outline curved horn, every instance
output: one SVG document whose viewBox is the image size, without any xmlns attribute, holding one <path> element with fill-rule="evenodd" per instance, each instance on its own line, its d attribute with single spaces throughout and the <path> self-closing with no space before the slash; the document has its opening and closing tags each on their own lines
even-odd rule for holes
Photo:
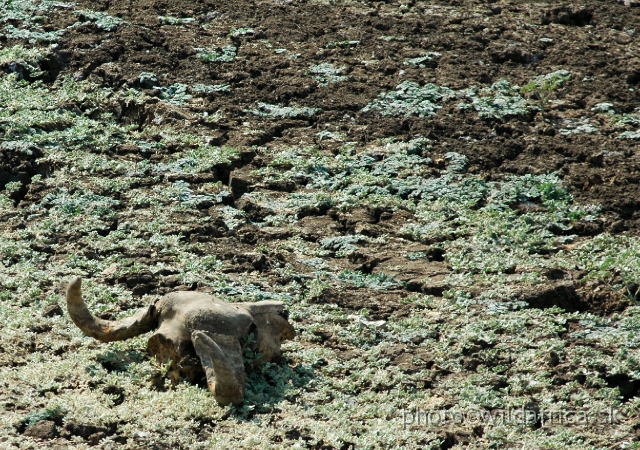
<svg viewBox="0 0 640 450">
<path fill-rule="evenodd" d="M 226 406 L 230 404 L 239 405 L 243 401 L 245 390 L 245 373 L 242 355 L 242 349 L 238 340 L 231 336 L 196 330 L 191 334 L 191 340 L 204 368 L 208 386 L 220 406 Z"/>
<path fill-rule="evenodd" d="M 101 319 L 94 316 L 87 308 L 82 298 L 81 291 L 81 277 L 74 277 L 69 284 L 66 295 L 68 312 L 74 323 L 86 334 L 100 341 L 105 342 L 124 340 L 150 331 L 157 327 L 158 323 L 154 305 L 151 305 L 132 316 L 118 321 L 110 321 Z"/>
</svg>

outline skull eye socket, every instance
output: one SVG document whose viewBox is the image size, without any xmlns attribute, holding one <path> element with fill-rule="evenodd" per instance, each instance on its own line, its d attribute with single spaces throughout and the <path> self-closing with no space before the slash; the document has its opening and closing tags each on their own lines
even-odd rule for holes
<svg viewBox="0 0 640 450">
<path fill-rule="evenodd" d="M 277 314 L 284 319 L 287 320 L 289 319 L 289 314 L 288 310 L 284 309 L 280 311 Z"/>
</svg>

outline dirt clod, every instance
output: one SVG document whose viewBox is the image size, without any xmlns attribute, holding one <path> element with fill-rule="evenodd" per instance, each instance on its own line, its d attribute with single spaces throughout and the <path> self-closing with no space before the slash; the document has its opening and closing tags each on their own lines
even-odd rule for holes
<svg viewBox="0 0 640 450">
<path fill-rule="evenodd" d="M 46 420 L 41 420 L 27 427 L 24 432 L 24 435 L 38 439 L 44 440 L 48 440 L 55 439 L 59 434 L 56 425 L 54 421 Z"/>
</svg>

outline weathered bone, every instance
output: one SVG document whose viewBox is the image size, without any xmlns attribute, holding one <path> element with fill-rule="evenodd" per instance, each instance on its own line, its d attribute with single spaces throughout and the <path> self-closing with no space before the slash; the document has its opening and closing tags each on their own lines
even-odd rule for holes
<svg viewBox="0 0 640 450">
<path fill-rule="evenodd" d="M 281 341 L 295 338 L 295 331 L 285 316 L 284 303 L 275 301 L 264 301 L 253 303 L 226 303 L 215 297 L 204 293 L 180 291 L 168 294 L 157 300 L 154 304 L 130 317 L 119 321 L 108 321 L 96 317 L 88 310 L 81 296 L 81 278 L 75 277 L 70 283 L 67 290 L 67 306 L 72 320 L 86 334 L 103 342 L 123 340 L 157 329 L 148 342 L 148 349 L 160 363 L 170 363 L 168 375 L 174 383 L 183 377 L 195 382 L 204 370 L 209 388 L 219 405 L 240 404 L 244 396 L 245 374 L 241 343 L 243 336 L 253 333 L 256 341 L 254 350 L 262 355 L 258 362 L 275 361 L 281 357 Z"/>
</svg>

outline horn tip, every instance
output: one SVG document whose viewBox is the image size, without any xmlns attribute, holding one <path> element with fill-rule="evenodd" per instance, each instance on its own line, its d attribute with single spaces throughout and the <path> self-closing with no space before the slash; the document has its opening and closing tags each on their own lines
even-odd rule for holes
<svg viewBox="0 0 640 450">
<path fill-rule="evenodd" d="M 68 291 L 73 290 L 80 289 L 82 280 L 81 277 L 77 276 L 74 276 L 70 281 L 67 289 Z"/>
<path fill-rule="evenodd" d="M 78 276 L 71 279 L 67 288 L 67 301 L 77 301 L 80 295 L 81 289 L 81 283 L 82 279 Z"/>
</svg>

